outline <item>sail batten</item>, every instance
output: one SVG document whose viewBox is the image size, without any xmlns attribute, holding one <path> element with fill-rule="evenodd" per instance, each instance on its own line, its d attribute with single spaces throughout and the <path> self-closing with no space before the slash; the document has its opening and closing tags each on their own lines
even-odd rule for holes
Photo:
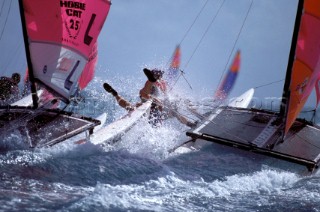
<svg viewBox="0 0 320 212">
<path fill-rule="evenodd" d="M 111 2 L 104 0 L 84 0 L 54 1 L 32 0 L 21 0 L 20 3 L 24 9 L 23 12 L 27 34 L 27 47 L 30 53 L 30 59 L 29 70 L 34 77 L 34 81 L 44 85 L 49 90 L 53 91 L 67 101 L 77 90 L 79 79 L 83 71 L 87 69 L 87 65 L 92 57 L 92 53 L 95 48 L 98 36 L 107 17 Z"/>
</svg>

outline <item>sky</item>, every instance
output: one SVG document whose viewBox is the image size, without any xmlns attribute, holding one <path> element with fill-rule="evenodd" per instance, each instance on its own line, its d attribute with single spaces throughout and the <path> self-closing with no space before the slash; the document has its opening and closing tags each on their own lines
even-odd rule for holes
<svg viewBox="0 0 320 212">
<path fill-rule="evenodd" d="M 287 65 L 297 4 L 297 0 L 176 0 L 172 1 L 168 0 L 113 0 L 107 19 L 98 40 L 98 63 L 96 76 L 109 82 L 115 76 L 144 78 L 142 70 L 144 67 L 155 68 L 165 68 L 177 44 L 181 45 L 181 67 L 192 89 L 190 89 L 184 79 L 180 78 L 178 86 L 193 95 L 213 96 L 214 92 L 231 62 L 237 50 L 241 50 L 241 63 L 239 75 L 230 97 L 237 96 L 251 88 L 260 86 L 284 79 Z M 5 0 L 0 2 L 0 26 L 1 34 L 0 45 L 2 52 L 0 59 L 0 70 L 8 73 L 12 70 L 20 70 L 23 74 L 26 67 L 18 6 L 18 1 Z M 282 97 L 283 81 L 266 86 L 257 88 L 255 92 L 255 98 Z M 10 14 L 6 22 L 6 13 Z M 197 16 L 203 7 L 203 11 Z M 187 30 L 192 26 L 191 31 Z"/>
</svg>

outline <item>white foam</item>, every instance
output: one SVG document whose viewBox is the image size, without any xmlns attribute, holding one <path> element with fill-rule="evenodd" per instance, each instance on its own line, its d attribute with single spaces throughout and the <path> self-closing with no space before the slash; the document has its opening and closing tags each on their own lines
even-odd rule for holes
<svg viewBox="0 0 320 212">
<path fill-rule="evenodd" d="M 204 207 L 198 208 L 198 201 L 202 200 L 203 204 L 208 203 L 213 205 L 217 198 L 222 198 L 231 199 L 237 196 L 237 199 L 246 198 L 246 195 L 266 195 L 264 199 L 258 204 L 264 204 L 265 198 L 269 198 L 269 194 L 277 194 L 287 192 L 283 189 L 289 188 L 299 180 L 298 176 L 292 173 L 284 172 L 280 172 L 272 170 L 265 170 L 246 175 L 237 175 L 229 176 L 224 179 L 218 179 L 211 182 L 206 182 L 202 179 L 194 181 L 184 180 L 180 178 L 171 172 L 164 176 L 160 176 L 153 180 L 146 181 L 139 184 L 114 185 L 104 184 L 97 184 L 93 195 L 85 198 L 85 202 L 96 201 L 108 208 L 117 207 L 124 209 L 152 210 L 156 211 L 167 210 L 171 208 L 177 210 L 196 210 Z"/>
</svg>

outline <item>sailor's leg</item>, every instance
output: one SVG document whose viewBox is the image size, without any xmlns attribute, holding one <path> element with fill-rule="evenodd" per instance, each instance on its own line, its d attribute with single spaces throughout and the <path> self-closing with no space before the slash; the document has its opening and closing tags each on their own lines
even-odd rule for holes
<svg viewBox="0 0 320 212">
<path fill-rule="evenodd" d="M 201 119 L 203 119 L 203 115 L 201 114 L 195 109 L 191 107 L 187 107 L 188 112 L 189 111 L 198 118 Z"/>
<path fill-rule="evenodd" d="M 183 116 L 177 113 L 179 112 L 176 111 L 172 111 L 172 115 L 178 119 L 178 121 L 179 121 L 183 124 L 189 127 L 193 127 L 197 124 L 192 122 L 191 122 Z"/>
<path fill-rule="evenodd" d="M 118 95 L 116 96 L 115 97 L 119 105 L 129 111 L 133 109 L 134 107 L 135 106 L 131 105 L 132 104 L 120 96 Z"/>
</svg>

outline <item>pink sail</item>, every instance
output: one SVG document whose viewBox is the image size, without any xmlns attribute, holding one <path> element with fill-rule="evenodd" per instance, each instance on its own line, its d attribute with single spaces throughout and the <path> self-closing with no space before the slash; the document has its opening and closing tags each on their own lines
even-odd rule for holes
<svg viewBox="0 0 320 212">
<path fill-rule="evenodd" d="M 98 36 L 102 28 L 108 14 L 110 6 L 110 1 L 104 0 L 72 0 L 64 1 L 22 0 L 28 39 L 28 47 L 30 54 L 32 67 L 29 69 L 32 71 L 35 81 L 39 82 L 61 96 L 67 99 L 77 90 L 77 83 L 81 74 L 85 70 L 97 40 Z"/>
<path fill-rule="evenodd" d="M 88 62 L 85 67 L 79 79 L 79 86 L 80 90 L 83 90 L 89 83 L 94 77 L 98 54 L 97 49 L 97 44 L 95 44 L 89 56 Z"/>
</svg>

